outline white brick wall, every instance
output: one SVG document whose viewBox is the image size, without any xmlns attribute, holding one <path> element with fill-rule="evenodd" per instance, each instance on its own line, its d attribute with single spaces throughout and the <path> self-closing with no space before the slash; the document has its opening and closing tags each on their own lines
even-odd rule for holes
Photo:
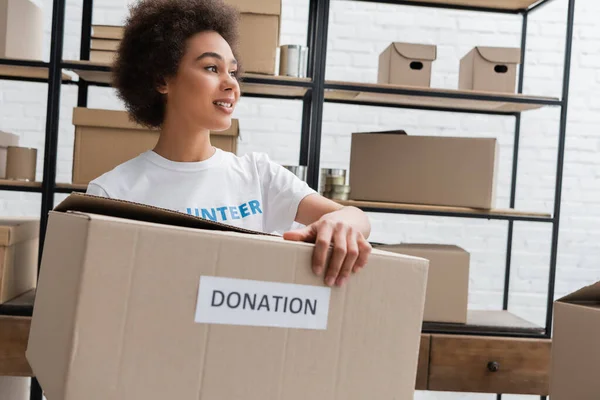
<svg viewBox="0 0 600 400">
<path fill-rule="evenodd" d="M 446 88 L 457 87 L 459 59 L 475 45 L 520 46 L 520 17 L 344 1 L 332 1 L 326 78 L 375 83 L 378 53 L 393 40 L 438 44 L 438 58 L 433 67 L 432 86 Z M 600 148 L 600 101 L 596 94 L 600 89 L 600 28 L 596 20 L 600 7 L 596 0 L 578 0 L 572 66 L 569 117 L 557 283 L 557 297 L 592 282 L 600 276 L 597 260 L 600 255 L 600 157 L 596 154 Z M 325 104 L 322 167 L 349 167 L 350 132 L 371 129 L 404 129 L 413 134 L 495 136 L 501 144 L 499 206 L 508 206 L 514 122 L 512 117 L 497 117 Z M 472 308 L 494 309 L 501 308 L 507 228 L 507 222 L 373 214 L 373 240 L 382 242 L 413 241 L 460 244 L 473 254 L 469 303 Z M 517 205 L 524 210 L 552 211 L 559 114 L 557 108 L 524 113 L 522 126 Z M 265 151 L 279 162 L 289 164 L 297 162 L 300 137 L 301 102 L 295 101 L 274 101 L 245 98 L 235 113 L 242 125 L 240 152 Z M 549 224 L 516 223 L 510 310 L 539 324 L 544 324 L 551 231 Z M 560 97 L 567 0 L 556 0 L 530 17 L 527 56 L 525 93 Z M 45 118 L 46 84 L 0 81 L 0 128 L 21 134 L 21 144 L 40 148 L 38 176 L 41 180 Z M 58 181 L 70 181 L 73 145 L 72 109 L 76 104 L 76 87 L 63 86 L 60 128 Z M 282 43 L 305 43 L 309 0 L 283 0 Z M 64 59 L 75 59 L 78 55 L 81 20 L 81 0 L 68 0 Z M 40 195 L 0 192 L 0 213 L 38 215 L 40 204 Z M 93 23 L 121 24 L 127 11 L 128 0 L 96 0 Z M 122 108 L 111 89 L 93 88 L 90 93 L 89 107 Z M 493 395 L 420 393 L 418 399 L 496 399 Z M 37 0 L 46 10 L 45 32 L 49 41 L 52 0 Z M 505 396 L 506 399 L 533 399 L 527 396 Z"/>
</svg>

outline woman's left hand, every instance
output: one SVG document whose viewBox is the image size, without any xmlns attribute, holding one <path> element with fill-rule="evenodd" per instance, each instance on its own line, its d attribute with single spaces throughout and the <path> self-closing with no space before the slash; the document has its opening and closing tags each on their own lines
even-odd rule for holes
<svg viewBox="0 0 600 400">
<path fill-rule="evenodd" d="M 348 223 L 333 219 L 326 215 L 317 221 L 301 229 L 284 233 L 284 239 L 298 241 L 315 242 L 312 267 L 314 273 L 324 277 L 325 284 L 329 286 L 337 285 L 341 286 L 345 284 L 351 273 L 356 273 L 366 266 L 372 248 L 361 232 L 354 228 Z M 333 250 L 328 265 L 326 265 L 328 252 L 331 244 L 333 244 Z"/>
</svg>

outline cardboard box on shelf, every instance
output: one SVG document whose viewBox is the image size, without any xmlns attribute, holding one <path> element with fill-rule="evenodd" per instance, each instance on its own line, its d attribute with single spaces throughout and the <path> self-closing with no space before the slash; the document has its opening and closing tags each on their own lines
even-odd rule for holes
<svg viewBox="0 0 600 400">
<path fill-rule="evenodd" d="M 403 130 L 390 132 L 358 133 L 352 134 L 350 165 L 350 199 L 356 200 L 479 208 L 489 209 L 494 207 L 498 156 L 498 146 L 496 138 L 478 138 L 415 136 L 407 135 Z"/>
<path fill-rule="evenodd" d="M 186 214 L 119 201 L 73 193 L 50 214 L 39 283 L 26 356 L 49 400 L 66 400 L 118 398 L 131 400 L 196 399 L 228 399 L 243 398 L 247 400 L 331 398 L 349 399 L 382 398 L 413 399 L 428 268 L 427 260 L 374 250 L 367 267 L 344 286 L 329 288 L 311 270 L 313 244 L 285 241 L 280 237 L 243 231 Z"/>
<path fill-rule="evenodd" d="M 95 50 L 112 51 L 116 52 L 119 48 L 120 40 L 102 39 L 93 39 L 92 38 L 90 48 L 91 46 L 91 50 Z"/>
<path fill-rule="evenodd" d="M 379 56 L 378 71 L 378 83 L 383 84 L 391 84 L 422 87 L 430 87 L 431 80 L 432 64 L 437 56 L 437 47 L 434 45 L 429 45 L 405 43 L 396 42 L 389 45 Z"/>
<path fill-rule="evenodd" d="M 597 368 L 600 363 L 600 281 L 555 301 L 550 384 L 550 396 L 552 400 L 596 400 L 600 391 L 600 382 Z"/>
<path fill-rule="evenodd" d="M 37 5 L 30 0 L 0 0 L 0 58 L 7 58 L 33 60 L 42 60 L 42 55 L 44 32 L 43 34 L 44 23 L 43 12 Z"/>
<path fill-rule="evenodd" d="M 124 26 L 112 25 L 92 25 L 92 33 L 91 35 L 92 39 L 101 39 L 116 40 L 120 40 L 123 38 L 124 30 Z"/>
<path fill-rule="evenodd" d="M 15 134 L 6 132 L 0 131 L 0 179 L 5 179 L 6 177 L 7 155 L 7 151 L 8 147 L 15 146 L 19 146 L 19 136 Z"/>
<path fill-rule="evenodd" d="M 92 50 L 94 49 L 90 50 L 90 61 L 95 62 L 111 64 L 113 63 L 117 54 L 115 51 L 101 50 Z"/>
<path fill-rule="evenodd" d="M 73 184 L 87 184 L 97 177 L 111 170 L 120 164 L 135 157 L 144 152 L 153 148 L 158 140 L 159 131 L 146 128 L 131 121 L 127 112 L 123 111 L 104 110 L 83 108 L 75 108 L 73 114 L 73 123 L 75 127 L 75 140 L 72 179 Z M 234 119 L 229 130 L 215 132 L 211 132 L 211 144 L 225 151 L 236 153 L 239 130 L 238 120 Z"/>
<path fill-rule="evenodd" d="M 521 61 L 521 50 L 517 48 L 481 47 L 476 47 L 462 58 L 460 63 L 459 82 L 459 89 L 466 90 L 509 93 L 515 93 L 517 66 Z"/>
<path fill-rule="evenodd" d="M 241 17 L 240 28 L 240 37 L 239 52 L 241 60 L 245 72 L 270 75 L 275 75 L 277 70 L 276 66 L 277 52 L 279 46 L 280 26 L 280 21 L 281 17 L 278 15 L 242 13 Z"/>
<path fill-rule="evenodd" d="M 422 258 L 429 260 L 428 279 L 424 315 L 424 321 L 430 322 L 459 323 L 463 324 L 467 322 L 468 296 L 470 261 L 470 254 L 459 246 L 432 244 L 414 244 L 405 243 L 401 244 L 375 246 L 377 249 Z"/>
<path fill-rule="evenodd" d="M 0 304 L 4 303 L 17 297 L 36 287 L 37 278 L 39 231 L 39 219 L 26 217 L 19 218 L 4 218 L 0 219 Z"/>
</svg>

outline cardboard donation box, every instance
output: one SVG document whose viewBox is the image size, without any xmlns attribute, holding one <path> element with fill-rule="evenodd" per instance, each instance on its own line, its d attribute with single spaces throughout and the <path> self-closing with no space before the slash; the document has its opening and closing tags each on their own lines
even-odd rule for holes
<svg viewBox="0 0 600 400">
<path fill-rule="evenodd" d="M 437 47 L 434 45 L 428 45 L 404 43 L 395 42 L 388 46 L 379 56 L 378 71 L 378 84 L 391 84 L 424 87 L 430 87 L 431 80 L 432 64 L 437 56 Z"/>
<path fill-rule="evenodd" d="M 17 297 L 35 288 L 37 279 L 39 224 L 39 219 L 24 217 L 20 218 L 4 218 L 0 219 L 0 304 L 4 303 Z"/>
<path fill-rule="evenodd" d="M 356 200 L 479 208 L 484 209 L 493 208 L 495 197 L 498 146 L 495 138 L 474 138 L 415 136 L 407 135 L 402 131 L 372 133 L 356 133 L 352 135 L 350 166 L 350 175 L 351 199 Z"/>
<path fill-rule="evenodd" d="M 395 245 L 385 245 L 377 246 L 378 249 L 391 252 L 423 258 L 429 260 L 428 279 L 424 315 L 424 321 L 430 322 L 459 323 L 463 324 L 467 322 L 468 297 L 470 254 L 458 246 L 430 244 L 399 244 Z"/>
<path fill-rule="evenodd" d="M 42 57 L 44 20 L 42 10 L 35 3 L 30 0 L 0 0 L 0 58 L 6 58 L 36 60 L 41 60 Z"/>
<path fill-rule="evenodd" d="M 600 365 L 600 282 L 581 289 L 556 301 L 554 311 L 554 325 L 552 343 L 552 359 L 550 383 L 550 400 L 597 400 L 600 395 L 600 383 L 598 372 L 598 365 Z"/>
<path fill-rule="evenodd" d="M 342 287 L 329 288 L 310 270 L 314 245 L 236 229 L 186 214 L 74 193 L 51 212 L 26 357 L 49 400 L 112 399 L 144 400 L 187 399 L 303 400 L 308 399 L 413 399 L 428 267 L 428 260 L 378 251 L 372 253 L 368 266 Z"/>
<path fill-rule="evenodd" d="M 272 75 L 276 75 L 276 66 L 277 50 L 279 45 L 281 14 L 281 0 L 257 0 L 253 1 L 243 0 L 225 0 L 225 2 L 237 8 L 241 12 L 239 53 L 245 72 Z"/>
<path fill-rule="evenodd" d="M 127 112 L 123 111 L 102 110 L 83 108 L 74 108 L 73 123 L 75 127 L 75 139 L 73 165 L 72 180 L 74 184 L 87 184 L 92 180 L 111 170 L 120 164 L 133 158 L 144 152 L 152 149 L 158 141 L 159 131 L 139 125 L 131 121 Z M 227 131 L 211 132 L 211 144 L 223 150 L 235 153 L 237 149 L 237 141 L 239 134 L 239 127 L 238 120 L 234 119 L 231 126 Z"/>
<path fill-rule="evenodd" d="M 521 61 L 521 50 L 517 48 L 476 47 L 461 59 L 459 77 L 459 89 L 466 90 L 511 93 L 515 92 L 516 79 L 517 73 L 517 66 Z"/>
</svg>

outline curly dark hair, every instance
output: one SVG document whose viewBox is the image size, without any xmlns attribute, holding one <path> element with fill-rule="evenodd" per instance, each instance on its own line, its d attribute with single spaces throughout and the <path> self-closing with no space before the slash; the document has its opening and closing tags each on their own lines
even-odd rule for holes
<svg viewBox="0 0 600 400">
<path fill-rule="evenodd" d="M 165 119 L 165 102 L 162 94 L 157 91 L 158 86 L 165 83 L 165 78 L 176 75 L 180 62 L 185 52 L 187 40 L 195 34 L 205 31 L 216 31 L 228 42 L 237 58 L 239 14 L 237 10 L 220 0 L 141 0 L 130 8 L 130 14 L 126 22 L 123 36 L 113 66 L 113 86 L 117 89 L 118 97 L 124 101 L 127 110 L 135 121 L 150 128 L 159 128 Z"/>
</svg>

